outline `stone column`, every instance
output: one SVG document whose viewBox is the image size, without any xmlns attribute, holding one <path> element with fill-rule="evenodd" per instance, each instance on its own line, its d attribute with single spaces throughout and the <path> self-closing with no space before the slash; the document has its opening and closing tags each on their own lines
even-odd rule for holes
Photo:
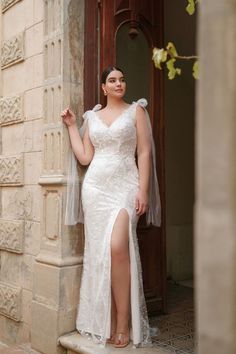
<svg viewBox="0 0 236 354">
<path fill-rule="evenodd" d="M 236 327 L 236 162 L 235 158 L 236 146 L 236 72 L 235 68 L 236 58 L 236 0 L 203 0 L 199 6 L 200 14 L 198 24 L 198 38 L 199 54 L 201 58 L 201 76 L 198 87 L 197 104 L 196 139 L 196 194 L 195 217 L 196 281 L 197 288 L 196 293 L 198 354 L 236 354 L 236 343 L 235 339 Z"/>
<path fill-rule="evenodd" d="M 82 239 L 82 227 L 65 227 L 64 218 L 66 194 L 66 179 L 69 142 L 67 130 L 61 120 L 60 113 L 63 107 L 70 106 L 81 117 L 83 110 L 83 43 L 84 0 L 44 0 L 44 73 L 45 77 L 44 86 L 44 124 L 42 137 L 43 143 L 42 173 L 39 182 L 42 187 L 41 245 L 35 268 L 32 309 L 32 328 L 31 337 L 32 347 L 46 354 L 60 353 L 63 349 L 58 346 L 57 340 L 60 335 L 74 330 L 78 300 L 82 262 L 83 237 Z"/>
</svg>

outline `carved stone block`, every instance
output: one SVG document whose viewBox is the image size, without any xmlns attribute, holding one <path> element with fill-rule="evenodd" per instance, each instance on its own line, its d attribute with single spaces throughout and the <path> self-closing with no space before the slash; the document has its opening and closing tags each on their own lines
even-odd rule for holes
<svg viewBox="0 0 236 354">
<path fill-rule="evenodd" d="M 16 321 L 20 321 L 21 313 L 21 288 L 18 288 L 10 286 L 4 283 L 0 283 L 0 313 L 5 316 L 10 318 Z"/>
<path fill-rule="evenodd" d="M 1 52 L 1 64 L 2 68 L 4 68 L 14 64 L 15 63 L 24 60 L 24 33 L 21 33 L 16 36 L 10 39 L 3 42 L 3 44 Z"/>
<path fill-rule="evenodd" d="M 15 95 L 17 96 L 6 97 L 0 98 L 0 125 L 6 125 L 16 123 L 23 121 L 23 96 L 21 95 Z"/>
<path fill-rule="evenodd" d="M 58 76 L 61 74 L 61 69 L 62 57 L 61 59 L 62 51 L 62 42 L 60 37 L 58 37 L 49 40 L 45 42 L 44 47 L 44 67 L 45 79 Z"/>
<path fill-rule="evenodd" d="M 15 156 L 10 156 L 4 157 L 6 156 L 0 156 L 0 186 L 3 185 L 23 185 L 23 155 L 17 155 Z"/>
<path fill-rule="evenodd" d="M 1 219 L 0 220 L 0 249 L 1 249 L 16 253 L 23 253 L 23 246 L 24 226 L 24 221 L 12 221 Z"/>
<path fill-rule="evenodd" d="M 44 92 L 44 120 L 45 124 L 57 123 L 61 123 L 61 118 L 60 114 L 62 109 L 62 93 L 61 86 L 59 83 L 58 85 L 54 85 L 45 87 Z"/>
<path fill-rule="evenodd" d="M 43 141 L 44 139 L 44 151 L 43 166 L 43 170 L 45 174 L 61 174 L 62 170 L 62 134 L 61 129 L 49 129 L 44 132 Z"/>
<path fill-rule="evenodd" d="M 4 12 L 10 8 L 12 6 L 18 2 L 22 0 L 1 0 L 2 13 L 3 12 Z"/>
<path fill-rule="evenodd" d="M 61 204 L 62 204 L 60 191 L 56 190 L 52 189 L 53 190 L 47 190 L 44 194 L 44 207 L 43 209 L 45 214 L 44 219 L 44 234 L 47 240 L 56 241 L 58 240 L 60 227 L 59 226 L 61 222 Z"/>
</svg>

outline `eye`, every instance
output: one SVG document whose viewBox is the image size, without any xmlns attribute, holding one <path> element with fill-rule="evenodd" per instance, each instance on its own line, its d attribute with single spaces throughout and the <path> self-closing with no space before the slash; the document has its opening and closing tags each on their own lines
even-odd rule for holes
<svg viewBox="0 0 236 354">
<path fill-rule="evenodd" d="M 121 78 L 120 80 L 121 82 L 125 82 L 125 78 Z"/>
<path fill-rule="evenodd" d="M 110 79 L 109 81 L 110 83 L 114 83 L 115 81 L 115 79 Z"/>
</svg>

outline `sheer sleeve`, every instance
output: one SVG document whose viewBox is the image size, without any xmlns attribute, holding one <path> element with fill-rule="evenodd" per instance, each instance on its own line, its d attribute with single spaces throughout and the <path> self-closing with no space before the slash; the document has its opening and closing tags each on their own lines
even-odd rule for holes
<svg viewBox="0 0 236 354">
<path fill-rule="evenodd" d="M 83 178 L 84 177 L 79 175 L 77 159 L 73 152 L 72 148 L 70 146 L 68 157 L 68 163 L 67 184 L 66 197 L 65 220 L 65 225 L 74 225 L 78 223 L 83 223 L 84 219 L 82 203 L 81 194 L 81 190 Z M 86 111 L 83 116 L 83 123 L 79 130 L 81 138 L 83 138 L 88 122 L 91 117 L 91 111 Z M 99 104 L 93 108 L 93 112 L 98 110 L 101 109 L 101 105 Z"/>
<path fill-rule="evenodd" d="M 154 142 L 151 123 L 149 115 L 146 109 L 147 104 L 147 100 L 143 98 L 139 99 L 136 103 L 144 108 L 146 114 L 147 122 L 151 144 L 151 153 L 152 151 L 151 166 L 149 184 L 149 207 L 146 213 L 146 221 L 148 225 L 152 224 L 155 226 L 160 226 L 161 224 L 161 204 L 160 199 L 159 186 L 157 177 L 156 158 L 155 144 Z"/>
</svg>

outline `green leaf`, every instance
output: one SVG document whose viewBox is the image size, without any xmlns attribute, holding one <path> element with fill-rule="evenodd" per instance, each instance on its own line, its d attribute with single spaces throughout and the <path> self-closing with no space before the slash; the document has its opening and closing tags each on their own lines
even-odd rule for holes
<svg viewBox="0 0 236 354">
<path fill-rule="evenodd" d="M 193 76 L 195 79 L 199 79 L 199 60 L 197 60 L 194 62 L 193 69 Z"/>
<path fill-rule="evenodd" d="M 171 57 L 175 57 L 179 55 L 178 54 L 174 45 L 172 42 L 169 42 L 166 48 Z"/>
<path fill-rule="evenodd" d="M 163 48 L 159 49 L 155 47 L 153 50 L 153 54 L 152 59 L 154 62 L 155 67 L 159 69 L 162 69 L 161 64 L 161 63 L 166 61 L 167 59 L 167 51 Z"/>
<path fill-rule="evenodd" d="M 195 1 L 193 0 L 187 0 L 188 2 L 188 6 L 187 4 L 186 11 L 187 11 L 189 15 L 193 15 L 195 11 Z"/>
<path fill-rule="evenodd" d="M 179 68 L 175 68 L 174 64 L 176 61 L 176 59 L 175 58 L 171 58 L 173 59 L 168 60 L 166 64 L 168 71 L 169 69 L 168 76 L 168 77 L 170 80 L 174 79 L 176 75 L 180 75 L 181 73 L 181 69 Z"/>
</svg>

